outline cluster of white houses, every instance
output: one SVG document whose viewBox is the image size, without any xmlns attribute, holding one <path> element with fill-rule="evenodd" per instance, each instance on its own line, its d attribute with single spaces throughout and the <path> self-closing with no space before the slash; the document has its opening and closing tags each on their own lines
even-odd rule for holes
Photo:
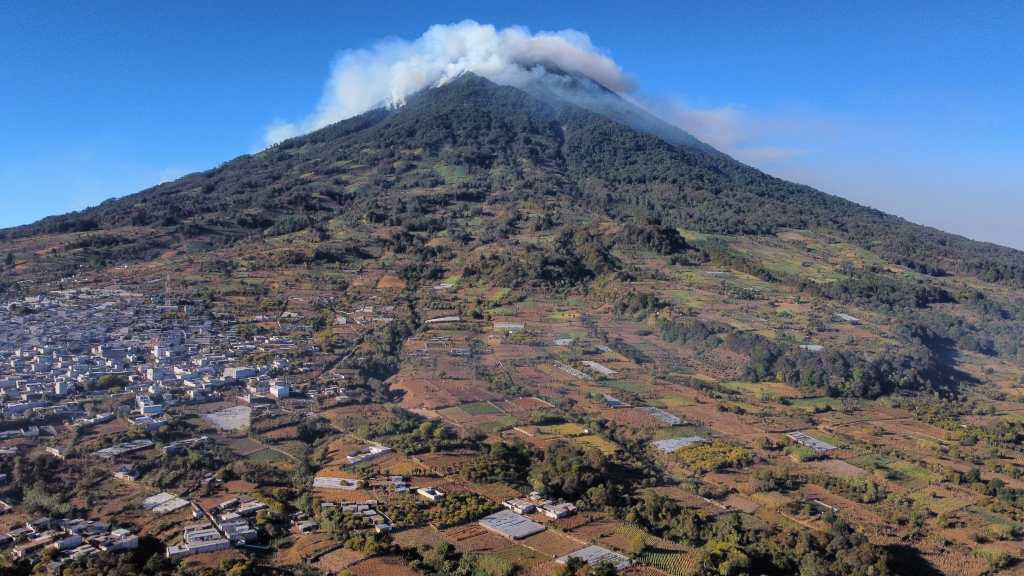
<svg viewBox="0 0 1024 576">
<path fill-rule="evenodd" d="M 0 547 L 12 547 L 10 554 L 14 559 L 33 558 L 50 548 L 56 552 L 48 566 L 50 572 L 56 572 L 62 564 L 70 560 L 103 552 L 115 552 L 136 549 L 138 545 L 138 536 L 131 531 L 123 528 L 113 528 L 109 523 L 82 519 L 53 519 L 43 517 L 31 521 L 0 536 Z"/>
<path fill-rule="evenodd" d="M 180 306 L 163 306 L 155 299 L 122 290 L 100 289 L 76 289 L 53 292 L 0 305 L 0 419 L 24 420 L 57 414 L 86 426 L 98 423 L 97 415 L 84 413 L 80 402 L 100 394 L 134 394 L 137 415 L 157 421 L 169 405 L 220 399 L 224 385 L 246 383 L 251 394 L 283 399 L 291 393 L 287 383 L 272 378 L 271 374 L 291 368 L 287 352 L 298 346 L 291 338 L 268 336 L 242 337 L 233 322 L 207 319 L 183 320 Z M 240 366 L 240 359 L 254 352 L 270 352 L 272 360 L 261 366 Z M 140 425 L 152 426 L 154 421 L 143 419 Z"/>
<path fill-rule="evenodd" d="M 576 506 L 572 503 L 544 498 L 539 492 L 533 491 L 528 497 L 522 498 L 516 498 L 504 501 L 503 506 L 514 513 L 522 515 L 531 514 L 538 512 L 551 519 L 559 519 L 574 515 L 577 511 Z"/>
</svg>

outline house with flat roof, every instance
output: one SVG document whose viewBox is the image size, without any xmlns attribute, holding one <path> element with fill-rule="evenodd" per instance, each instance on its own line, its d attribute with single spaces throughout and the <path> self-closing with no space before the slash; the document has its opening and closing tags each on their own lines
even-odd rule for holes
<svg viewBox="0 0 1024 576">
<path fill-rule="evenodd" d="M 559 502 L 555 503 L 545 504 L 540 507 L 545 516 L 552 519 L 558 519 L 568 517 L 573 515 L 578 511 L 574 504 L 567 502 Z"/>
<path fill-rule="evenodd" d="M 438 502 L 444 499 L 445 493 L 432 487 L 428 487 L 424 488 L 418 488 L 416 491 L 417 494 L 423 497 L 432 502 Z"/>
<path fill-rule="evenodd" d="M 535 503 L 528 499 L 524 498 L 514 498 L 503 502 L 502 505 L 506 508 L 518 514 L 530 514 L 536 511 L 537 507 Z"/>
</svg>

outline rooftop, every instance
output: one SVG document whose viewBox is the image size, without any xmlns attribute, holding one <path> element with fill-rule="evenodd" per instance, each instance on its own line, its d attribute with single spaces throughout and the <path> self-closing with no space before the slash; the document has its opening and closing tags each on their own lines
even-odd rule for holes
<svg viewBox="0 0 1024 576">
<path fill-rule="evenodd" d="M 521 539 L 546 530 L 544 526 L 510 510 L 502 510 L 486 517 L 479 521 L 480 525 L 489 530 L 511 539 Z"/>
</svg>

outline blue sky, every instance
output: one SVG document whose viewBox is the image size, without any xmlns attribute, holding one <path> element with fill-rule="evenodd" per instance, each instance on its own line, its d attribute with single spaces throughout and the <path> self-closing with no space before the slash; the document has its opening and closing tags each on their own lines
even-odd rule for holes
<svg viewBox="0 0 1024 576">
<path fill-rule="evenodd" d="M 259 149 L 273 121 L 300 121 L 314 112 L 337 56 L 345 50 L 367 48 L 387 36 L 414 40 L 430 26 L 470 19 L 500 27 L 521 24 L 532 31 L 574 29 L 585 33 L 635 81 L 637 98 L 722 149 L 765 170 L 911 219 L 970 236 L 1024 249 L 1024 72 L 1024 10 L 1010 2 L 859 2 L 515 2 L 503 7 L 478 2 L 299 2 L 295 8 L 280 2 L 0 2 L 0 201 L 0 227 L 26 223 L 49 214 L 82 208 Z"/>
</svg>

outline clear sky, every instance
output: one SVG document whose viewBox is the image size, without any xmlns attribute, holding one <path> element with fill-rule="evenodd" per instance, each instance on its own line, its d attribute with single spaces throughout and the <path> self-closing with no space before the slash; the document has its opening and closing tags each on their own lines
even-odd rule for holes
<svg viewBox="0 0 1024 576">
<path fill-rule="evenodd" d="M 154 2 L 0 1 L 0 227 L 26 223 L 50 214 L 86 207 L 259 149 L 272 122 L 303 120 L 315 110 L 335 60 L 345 50 L 367 48 L 387 36 L 414 40 L 430 26 L 470 19 L 500 27 L 522 25 L 533 31 L 574 29 L 585 33 L 636 82 L 636 97 L 714 145 L 762 169 L 924 223 L 976 238 L 1024 248 L 1024 10 L 1018 2 L 685 2 L 504 2 L 359 2 Z"/>
</svg>

